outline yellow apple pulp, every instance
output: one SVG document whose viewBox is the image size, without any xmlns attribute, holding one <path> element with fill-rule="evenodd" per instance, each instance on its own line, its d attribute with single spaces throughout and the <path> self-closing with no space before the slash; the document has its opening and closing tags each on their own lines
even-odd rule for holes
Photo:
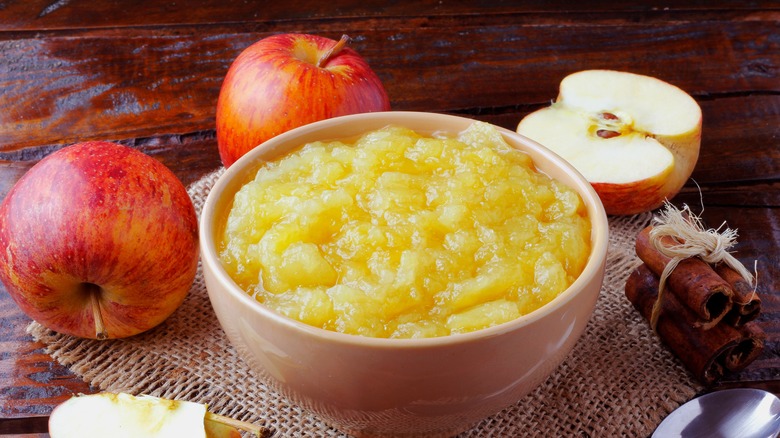
<svg viewBox="0 0 780 438">
<path fill-rule="evenodd" d="M 309 143 L 296 152 L 266 166 L 236 194 L 221 241 L 220 258 L 233 279 L 260 302 L 290 317 L 324 329 L 373 337 L 416 338 L 463 333 L 506 322 L 537 309 L 565 290 L 581 273 L 590 252 L 590 222 L 578 192 L 537 171 L 528 155 L 507 145 L 494 127 L 477 122 L 457 137 L 428 138 L 405 128 L 393 126 L 367 133 L 356 140 Z"/>
</svg>

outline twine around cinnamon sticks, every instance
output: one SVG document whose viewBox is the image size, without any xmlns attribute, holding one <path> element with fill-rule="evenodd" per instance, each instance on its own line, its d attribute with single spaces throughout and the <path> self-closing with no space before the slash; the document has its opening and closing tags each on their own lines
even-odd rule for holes
<svg viewBox="0 0 780 438">
<path fill-rule="evenodd" d="M 753 275 L 728 252 L 736 237 L 736 231 L 705 230 L 697 217 L 686 207 L 681 211 L 667 203 L 666 208 L 652 225 L 641 231 L 636 238 L 636 252 L 643 263 L 630 274 L 625 287 L 626 296 L 670 349 L 699 380 L 706 384 L 716 381 L 729 371 L 740 371 L 759 356 L 763 349 L 765 336 L 755 320 L 760 312 L 760 299 L 755 290 Z"/>
</svg>

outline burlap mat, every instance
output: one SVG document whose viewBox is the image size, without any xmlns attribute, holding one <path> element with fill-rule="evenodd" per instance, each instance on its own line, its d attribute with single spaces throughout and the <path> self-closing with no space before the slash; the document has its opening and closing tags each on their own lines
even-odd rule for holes
<svg viewBox="0 0 780 438">
<path fill-rule="evenodd" d="M 630 270 L 638 264 L 633 248 L 635 234 L 650 222 L 650 213 L 636 216 L 610 218 L 610 241 L 605 282 L 593 316 L 584 334 L 570 355 L 548 380 L 518 403 L 483 421 L 462 437 L 540 436 L 545 437 L 647 437 L 666 415 L 701 389 L 675 358 L 666 350 L 624 296 L 623 287 Z M 33 322 L 27 330 L 35 339 L 44 343 L 53 357 L 91 385 L 102 390 L 142 393 L 209 404 L 211 411 L 272 428 L 281 436 L 344 436 L 313 415 L 287 402 L 260 382 L 229 344 L 211 308 L 200 271 L 184 304 L 162 325 L 148 332 L 129 339 L 106 341 L 83 340 L 55 333 Z M 198 212 L 221 170 L 216 170 L 188 188 Z"/>
</svg>

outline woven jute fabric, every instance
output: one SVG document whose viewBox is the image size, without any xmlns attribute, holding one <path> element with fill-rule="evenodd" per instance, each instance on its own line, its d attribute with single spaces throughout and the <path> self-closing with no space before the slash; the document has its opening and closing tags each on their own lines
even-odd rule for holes
<svg viewBox="0 0 780 438">
<path fill-rule="evenodd" d="M 653 218 L 650 213 L 610 219 L 610 237 L 605 280 L 595 310 L 585 332 L 563 364 L 538 388 L 515 404 L 484 420 L 461 437 L 647 437 L 666 415 L 682 403 L 692 398 L 702 388 L 662 344 L 624 296 L 623 289 L 631 269 L 640 264 L 634 252 L 635 235 Z M 208 404 L 210 411 L 271 428 L 280 436 L 342 437 L 342 433 L 330 427 L 316 416 L 289 402 L 262 383 L 237 354 L 220 327 L 209 301 L 200 270 L 184 304 L 164 323 L 148 332 L 126 339 L 103 341 L 84 340 L 52 332 L 33 321 L 27 331 L 45 346 L 54 358 L 98 390 L 147 394 Z M 198 214 L 210 189 L 223 170 L 219 169 L 192 184 L 188 189 Z"/>
</svg>

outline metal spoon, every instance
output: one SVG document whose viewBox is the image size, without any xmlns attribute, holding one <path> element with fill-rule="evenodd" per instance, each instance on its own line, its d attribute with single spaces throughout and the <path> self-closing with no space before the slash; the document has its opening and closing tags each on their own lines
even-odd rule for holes
<svg viewBox="0 0 780 438">
<path fill-rule="evenodd" d="M 654 438 L 668 438 L 672 437 L 691 438 L 705 437 L 712 438 L 776 438 L 780 432 L 780 399 L 770 392 L 756 389 L 739 388 L 718 391 L 701 396 L 686 403 L 671 413 L 658 427 L 652 436 Z"/>
</svg>

